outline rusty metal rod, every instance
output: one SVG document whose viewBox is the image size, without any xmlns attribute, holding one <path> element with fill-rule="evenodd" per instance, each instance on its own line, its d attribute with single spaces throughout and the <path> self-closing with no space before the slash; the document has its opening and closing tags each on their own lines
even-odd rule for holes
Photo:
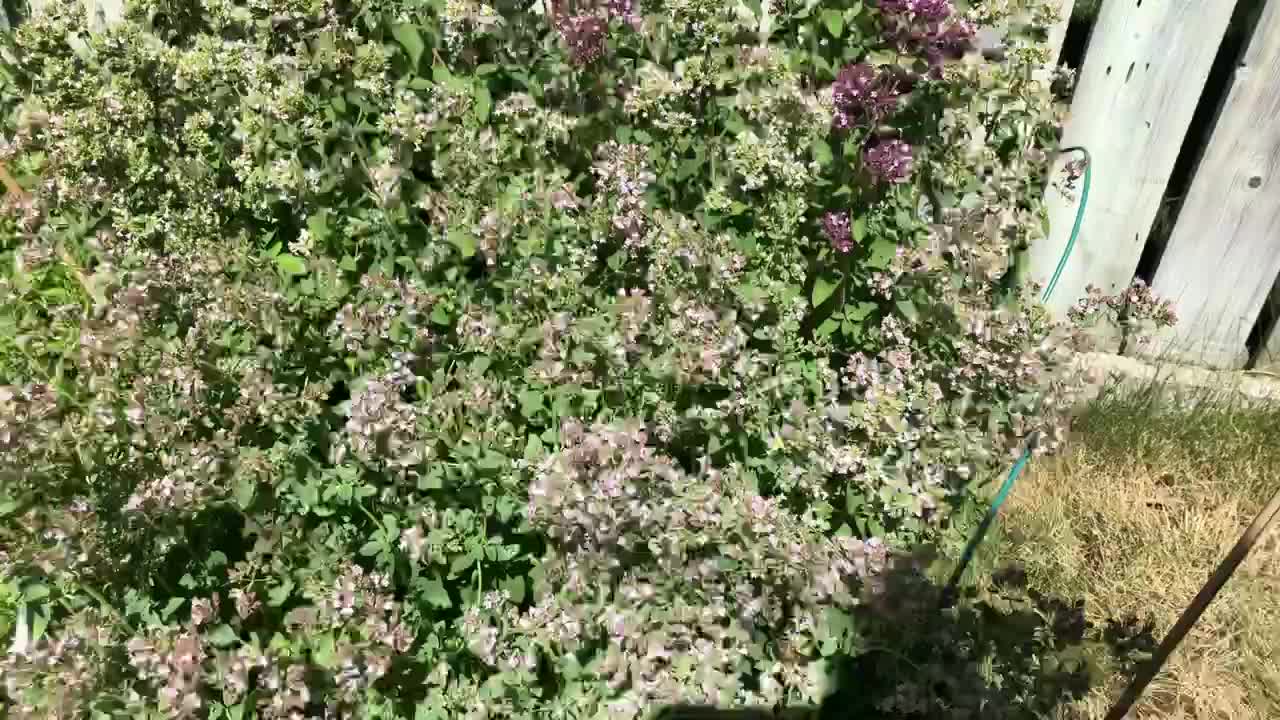
<svg viewBox="0 0 1280 720">
<path fill-rule="evenodd" d="M 1210 604 L 1270 525 L 1280 514 L 1280 487 L 1266 506 L 1256 517 L 1170 630 L 1149 661 L 1134 678 L 1116 704 L 1107 715 L 1105 720 L 1123 720 L 1133 705 Z"/>
</svg>

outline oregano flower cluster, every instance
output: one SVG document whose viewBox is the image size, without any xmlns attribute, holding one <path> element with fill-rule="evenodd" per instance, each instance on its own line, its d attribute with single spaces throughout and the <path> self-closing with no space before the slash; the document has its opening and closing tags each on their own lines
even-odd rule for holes
<svg viewBox="0 0 1280 720">
<path fill-rule="evenodd" d="M 888 576 L 916 572 L 905 551 L 945 533 L 953 505 L 1039 432 L 1052 450 L 1073 391 L 1067 337 L 1017 281 L 1016 256 L 1043 233 L 1041 201 L 1058 120 L 1040 32 L 1054 17 L 1040 0 L 956 3 L 942 1 L 484 0 L 131 0 L 121 21 L 90 29 L 80 0 L 51 0 L 0 38 L 0 161 L 22 188 L 0 205 L 0 633 L 0 715 L 16 718 L 640 718 L 671 702 L 778 706 L 821 702 L 829 670 L 868 651 L 866 640 L 902 602 Z M 951 694 L 903 676 L 881 691 L 910 688 L 918 712 L 981 712 L 982 687 Z M 1002 28 L 1000 60 L 982 58 L 969 42 L 975 27 Z"/>
</svg>

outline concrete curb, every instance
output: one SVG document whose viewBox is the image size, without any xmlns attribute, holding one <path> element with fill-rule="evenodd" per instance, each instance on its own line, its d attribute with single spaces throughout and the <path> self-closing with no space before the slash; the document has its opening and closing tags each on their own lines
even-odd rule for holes
<svg viewBox="0 0 1280 720">
<path fill-rule="evenodd" d="M 1154 364 L 1131 357 L 1098 352 L 1080 354 L 1077 360 L 1090 376 L 1087 398 L 1094 398 L 1109 385 L 1143 390 L 1156 385 L 1176 398 L 1191 400 L 1216 400 L 1267 404 L 1280 402 L 1280 374 L 1262 371 L 1221 371 L 1167 363 Z"/>
</svg>

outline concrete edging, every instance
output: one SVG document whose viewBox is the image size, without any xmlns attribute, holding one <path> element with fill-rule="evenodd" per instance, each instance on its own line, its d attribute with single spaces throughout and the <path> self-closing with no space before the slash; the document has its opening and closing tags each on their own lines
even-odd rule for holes
<svg viewBox="0 0 1280 720">
<path fill-rule="evenodd" d="M 1089 352 L 1078 355 L 1077 361 L 1089 376 L 1089 388 L 1085 396 L 1090 399 L 1097 397 L 1107 385 L 1127 386 L 1137 389 L 1154 385 L 1166 388 L 1174 395 L 1185 393 L 1190 400 L 1214 399 L 1250 403 L 1280 403 L 1280 374 L 1264 371 L 1224 371 L 1167 363 L 1155 364 L 1131 357 L 1099 352 Z"/>
</svg>

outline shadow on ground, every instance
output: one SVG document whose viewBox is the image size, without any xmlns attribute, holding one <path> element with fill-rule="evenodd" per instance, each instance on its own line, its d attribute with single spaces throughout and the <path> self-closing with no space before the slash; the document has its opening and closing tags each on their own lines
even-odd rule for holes
<svg viewBox="0 0 1280 720">
<path fill-rule="evenodd" d="M 860 631 L 857 654 L 829 658 L 829 695 L 819 707 L 754 708 L 727 710 L 708 707 L 680 706 L 663 708 L 653 717 L 665 720 L 860 720 L 936 718 L 985 720 L 1071 717 L 1062 711 L 1071 701 L 1086 695 L 1096 674 L 1091 668 L 1087 648 L 1127 635 L 1088 627 L 1082 602 L 1068 602 L 1030 591 L 1024 573 L 1014 568 L 998 572 L 982 589 L 966 589 L 955 606 L 940 609 L 941 588 L 912 569 L 892 571 L 855 621 Z"/>
</svg>

